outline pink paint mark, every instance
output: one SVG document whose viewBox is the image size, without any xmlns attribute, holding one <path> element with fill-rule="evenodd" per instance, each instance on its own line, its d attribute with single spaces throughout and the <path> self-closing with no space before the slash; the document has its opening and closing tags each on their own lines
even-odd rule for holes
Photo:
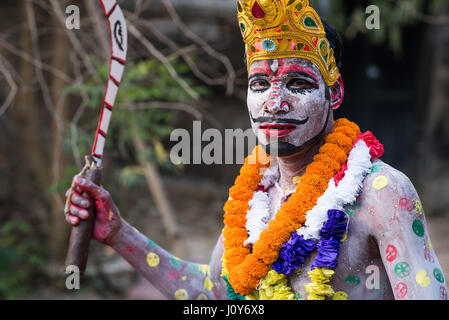
<svg viewBox="0 0 449 320">
<path fill-rule="evenodd" d="M 442 285 L 440 287 L 440 298 L 443 300 L 448 300 L 448 297 L 446 288 Z"/>
<path fill-rule="evenodd" d="M 168 274 L 169 278 L 173 280 L 179 278 L 179 273 L 175 268 L 174 270 L 173 268 L 169 270 Z"/>
<path fill-rule="evenodd" d="M 408 291 L 407 285 L 405 283 L 401 282 L 397 284 L 395 288 L 396 294 L 399 299 L 403 299 L 406 295 Z"/>
<path fill-rule="evenodd" d="M 131 253 L 135 252 L 134 251 L 134 249 L 132 247 L 128 246 L 126 246 L 126 250 Z"/>
<path fill-rule="evenodd" d="M 391 262 L 395 260 L 396 258 L 398 253 L 396 247 L 393 245 L 388 245 L 386 249 L 386 258 L 388 262 Z"/>
<path fill-rule="evenodd" d="M 296 71 L 304 73 L 310 75 L 318 84 L 319 82 L 318 77 L 309 69 L 301 66 L 299 65 L 294 64 L 292 65 L 285 65 L 281 66 L 279 71 L 279 75 L 284 75 L 291 71 Z"/>
<path fill-rule="evenodd" d="M 429 263 L 434 263 L 435 261 L 431 253 L 430 249 L 426 247 L 424 250 L 424 256 L 425 260 L 431 262 Z"/>
<path fill-rule="evenodd" d="M 413 201 L 405 197 L 401 198 L 400 197 L 399 204 L 399 208 L 405 210 L 409 211 L 410 212 L 414 209 L 414 205 Z"/>
</svg>

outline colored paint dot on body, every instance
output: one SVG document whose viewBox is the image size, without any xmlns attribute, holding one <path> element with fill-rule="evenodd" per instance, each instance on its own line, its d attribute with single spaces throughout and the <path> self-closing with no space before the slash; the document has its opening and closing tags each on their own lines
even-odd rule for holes
<svg viewBox="0 0 449 320">
<path fill-rule="evenodd" d="M 398 299 L 402 299 L 407 295 L 408 289 L 406 284 L 402 282 L 399 282 L 395 287 L 395 291 Z"/>
<path fill-rule="evenodd" d="M 348 294 L 342 291 L 339 291 L 337 292 L 333 295 L 332 300 L 348 300 Z"/>
<path fill-rule="evenodd" d="M 352 203 L 354 204 L 346 205 L 344 208 L 345 213 L 349 215 L 350 216 L 352 216 L 358 212 L 359 208 L 359 204 L 356 202 Z"/>
<path fill-rule="evenodd" d="M 158 255 L 154 253 L 150 252 L 147 256 L 147 262 L 150 267 L 155 267 L 159 265 L 160 259 Z"/>
<path fill-rule="evenodd" d="M 352 288 L 353 288 L 357 287 L 360 283 L 360 278 L 358 276 L 354 275 L 350 276 L 348 276 L 344 281 Z"/>
<path fill-rule="evenodd" d="M 397 276 L 401 278 L 407 277 L 410 273 L 410 267 L 408 263 L 406 262 L 400 262 L 395 265 L 394 271 Z"/>
<path fill-rule="evenodd" d="M 427 237 L 427 245 L 430 250 L 434 250 L 433 249 L 429 236 L 427 235 L 426 239 Z"/>
<path fill-rule="evenodd" d="M 426 270 L 423 269 L 417 272 L 415 279 L 418 284 L 423 287 L 427 287 L 430 283 L 430 277 L 428 277 Z"/>
<path fill-rule="evenodd" d="M 156 245 L 151 239 L 147 238 L 147 241 L 150 246 L 154 248 L 156 247 Z"/>
<path fill-rule="evenodd" d="M 191 263 L 189 264 L 188 265 L 188 270 L 194 274 L 199 274 L 200 272 L 200 271 L 196 264 L 192 263 Z"/>
<path fill-rule="evenodd" d="M 179 269 L 181 267 L 182 263 L 180 259 L 174 256 L 171 256 L 169 260 L 170 260 L 170 263 L 174 268 Z"/>
<path fill-rule="evenodd" d="M 417 219 L 416 218 L 413 222 L 412 227 L 413 232 L 419 237 L 423 237 L 424 235 L 424 227 L 421 221 Z"/>
<path fill-rule="evenodd" d="M 186 290 L 184 289 L 177 289 L 179 290 L 175 291 L 174 296 L 176 300 L 187 300 L 188 298 L 188 294 Z"/>
<path fill-rule="evenodd" d="M 213 286 L 214 288 L 214 283 L 207 277 L 206 277 L 203 285 L 204 289 L 208 290 L 208 291 L 212 290 Z"/>
<path fill-rule="evenodd" d="M 436 267 L 433 271 L 433 274 L 436 280 L 441 283 L 444 283 L 444 278 L 443 274 L 441 270 L 437 268 Z"/>
<path fill-rule="evenodd" d="M 389 183 L 388 178 L 385 176 L 380 176 L 375 179 L 374 180 L 372 184 L 375 189 L 378 190 L 382 189 L 388 185 Z"/>
<path fill-rule="evenodd" d="M 201 272 L 206 275 L 207 274 L 209 273 L 209 265 L 203 264 L 202 264 L 198 266 L 198 268 L 200 271 Z"/>
<path fill-rule="evenodd" d="M 374 164 L 371 169 L 371 172 L 374 173 L 381 171 L 379 170 L 382 169 L 383 165 L 384 164 Z"/>
<path fill-rule="evenodd" d="M 422 215 L 423 213 L 422 205 L 419 199 L 414 199 L 413 202 L 415 211 L 419 214 Z"/>
<path fill-rule="evenodd" d="M 389 262 L 391 262 L 395 260 L 397 256 L 398 253 L 396 248 L 395 246 L 390 244 L 390 245 L 387 246 L 386 251 L 386 260 Z"/>
</svg>

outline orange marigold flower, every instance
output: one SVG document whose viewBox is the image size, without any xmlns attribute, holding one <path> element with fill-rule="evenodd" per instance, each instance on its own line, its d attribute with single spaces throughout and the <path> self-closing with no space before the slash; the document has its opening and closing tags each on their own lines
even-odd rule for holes
<svg viewBox="0 0 449 320">
<path fill-rule="evenodd" d="M 238 185 L 235 185 L 229 189 L 229 194 L 231 198 L 235 200 L 248 201 L 253 197 L 254 190 L 245 189 Z"/>
<path fill-rule="evenodd" d="M 232 228 L 236 228 L 245 227 L 247 219 L 246 220 L 246 215 L 239 215 L 226 213 L 224 216 L 224 224 L 228 227 Z"/>
<path fill-rule="evenodd" d="M 237 200 L 228 200 L 225 204 L 223 208 L 224 211 L 229 214 L 241 214 L 246 213 L 249 209 L 249 205 L 247 201 Z"/>
<path fill-rule="evenodd" d="M 240 294 L 242 295 L 246 295 L 252 292 L 257 286 L 260 280 L 242 272 L 240 271 L 242 270 L 232 270 L 234 271 L 228 273 L 228 279 L 235 292 Z"/>
<path fill-rule="evenodd" d="M 346 162 L 347 158 L 347 154 L 340 148 L 337 145 L 329 143 L 325 143 L 319 150 L 320 153 L 326 154 L 330 157 L 334 159 L 339 163 L 342 164 Z"/>
<path fill-rule="evenodd" d="M 311 173 L 303 176 L 302 183 L 307 184 L 308 186 L 321 188 L 319 189 L 321 190 L 325 190 L 328 186 L 328 180 L 335 175 L 336 172 L 332 170 L 324 170 L 323 168 L 323 173 L 328 177 L 325 179 L 320 175 Z"/>
<path fill-rule="evenodd" d="M 341 168 L 341 166 L 335 159 L 330 157 L 326 154 L 322 154 L 320 153 L 316 155 L 315 155 L 313 159 L 313 161 L 319 161 L 323 163 L 331 168 L 336 172 Z"/>
<path fill-rule="evenodd" d="M 346 126 L 342 126 L 335 128 L 333 132 L 337 132 L 342 133 L 352 140 L 352 141 L 356 141 L 357 137 L 358 134 L 356 130 L 355 130 L 350 127 Z"/>
<path fill-rule="evenodd" d="M 307 166 L 306 171 L 307 174 L 321 175 L 325 177 L 325 178 L 330 177 L 331 177 L 335 174 L 336 170 L 335 170 L 331 167 L 320 161 L 316 161 Z M 300 181 L 304 182 L 304 179 Z"/>
<path fill-rule="evenodd" d="M 345 153 L 349 153 L 351 150 L 355 141 L 356 140 L 352 140 L 344 134 L 340 132 L 334 132 L 330 134 L 329 134 L 325 141 L 328 143 L 333 143 L 337 145 L 345 151 Z"/>
<path fill-rule="evenodd" d="M 242 242 L 237 245 L 242 245 L 243 241 L 245 241 L 247 238 L 247 232 L 245 228 L 241 228 L 233 227 L 226 226 L 223 230 L 223 235 L 225 239 L 225 241 L 231 241 L 234 239 L 243 239 Z"/>
<path fill-rule="evenodd" d="M 250 252 L 249 248 L 243 247 L 230 247 L 225 250 L 225 253 L 226 265 L 229 271 L 230 270 L 235 266 L 239 265 L 243 262 L 245 258 Z"/>
<path fill-rule="evenodd" d="M 360 131 L 360 129 L 358 125 L 353 122 L 352 122 L 345 118 L 340 118 L 334 121 L 334 126 L 335 128 L 343 126 L 351 127 L 350 128 L 357 132 L 357 135 Z"/>
</svg>

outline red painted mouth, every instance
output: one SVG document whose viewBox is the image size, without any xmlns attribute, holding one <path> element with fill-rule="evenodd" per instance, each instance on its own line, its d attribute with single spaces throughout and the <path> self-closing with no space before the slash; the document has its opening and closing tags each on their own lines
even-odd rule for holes
<svg viewBox="0 0 449 320">
<path fill-rule="evenodd" d="M 263 132 L 266 135 L 270 137 L 279 137 L 284 136 L 288 134 L 296 129 L 296 126 L 291 124 L 272 124 L 267 123 L 259 126 L 259 127 Z"/>
</svg>

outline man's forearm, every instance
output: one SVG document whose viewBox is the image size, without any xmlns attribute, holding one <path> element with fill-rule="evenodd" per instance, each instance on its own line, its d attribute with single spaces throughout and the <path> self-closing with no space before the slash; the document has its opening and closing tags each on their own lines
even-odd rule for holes
<svg viewBox="0 0 449 320">
<path fill-rule="evenodd" d="M 169 299 L 215 299 L 220 298 L 216 287 L 217 285 L 209 275 L 209 266 L 184 261 L 179 259 L 157 245 L 126 222 L 123 221 L 122 226 L 108 244 L 149 281 Z"/>
</svg>

